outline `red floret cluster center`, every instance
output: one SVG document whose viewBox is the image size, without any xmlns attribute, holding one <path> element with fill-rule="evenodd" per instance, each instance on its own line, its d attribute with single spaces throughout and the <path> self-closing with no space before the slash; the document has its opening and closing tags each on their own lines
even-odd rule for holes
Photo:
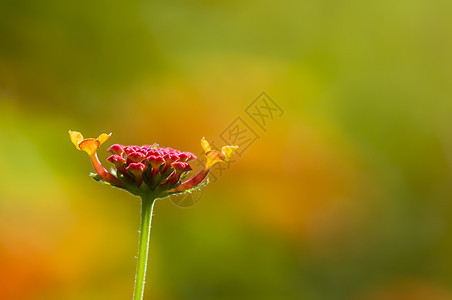
<svg viewBox="0 0 452 300">
<path fill-rule="evenodd" d="M 135 183 L 139 187 L 144 183 L 154 188 L 158 186 L 171 188 L 179 183 L 181 175 L 186 172 L 192 170 L 188 162 L 197 158 L 192 152 L 182 152 L 169 147 L 160 147 L 156 144 L 139 146 L 134 145 L 130 146 L 125 146 L 118 144 L 114 144 L 107 150 L 113 154 L 106 160 L 115 165 L 116 171 L 116 176 L 125 183 Z"/>
</svg>

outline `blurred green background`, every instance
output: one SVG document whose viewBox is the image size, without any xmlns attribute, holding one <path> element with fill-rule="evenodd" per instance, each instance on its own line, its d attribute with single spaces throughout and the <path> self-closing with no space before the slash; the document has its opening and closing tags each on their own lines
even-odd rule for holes
<svg viewBox="0 0 452 300">
<path fill-rule="evenodd" d="M 238 299 L 287 300 L 296 299 L 317 300 L 452 299 L 452 39 L 451 2 L 446 0 L 344 1 L 264 0 L 226 1 L 178 0 L 170 2 L 133 0 L 125 2 L 103 1 L 0 0 L 0 298 L 11 300 L 131 299 L 136 263 L 140 201 L 127 193 L 98 184 L 87 175 L 93 170 L 86 154 L 76 150 L 69 140 L 67 130 L 77 130 L 92 138 L 103 132 L 113 132 L 113 136 L 99 152 L 102 162 L 107 156 L 106 148 L 112 144 L 158 144 L 199 154 L 202 135 L 222 146 L 221 133 L 239 116 L 260 136 L 217 180 L 206 187 L 197 205 L 182 209 L 168 199 L 157 202 L 152 230 L 149 274 L 145 299 L 217 300 Z M 263 90 L 285 111 L 283 115 L 268 121 L 264 132 L 244 111 Z"/>
</svg>

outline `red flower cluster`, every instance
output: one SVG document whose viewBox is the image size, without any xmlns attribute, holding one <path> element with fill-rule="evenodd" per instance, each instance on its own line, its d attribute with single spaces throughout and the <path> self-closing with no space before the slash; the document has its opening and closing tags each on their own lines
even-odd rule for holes
<svg viewBox="0 0 452 300">
<path fill-rule="evenodd" d="M 107 158 L 107 161 L 115 165 L 117 172 L 117 176 L 122 182 L 129 183 L 135 182 L 136 186 L 140 187 L 143 182 L 153 189 L 158 186 L 170 188 L 179 183 L 181 175 L 192 170 L 188 162 L 197 158 L 192 152 L 183 152 L 167 147 L 160 147 L 156 144 L 152 145 L 134 146 L 125 146 L 118 144 L 114 144 L 107 150 L 114 154 Z"/>
</svg>

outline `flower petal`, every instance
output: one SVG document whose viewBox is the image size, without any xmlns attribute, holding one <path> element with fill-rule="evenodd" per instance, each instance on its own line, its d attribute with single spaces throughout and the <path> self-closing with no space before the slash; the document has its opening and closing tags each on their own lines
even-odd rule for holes
<svg viewBox="0 0 452 300">
<path fill-rule="evenodd" d="M 69 132 L 70 138 L 72 142 L 78 150 L 80 150 L 79 145 L 82 140 L 83 142 L 83 137 L 81 133 L 76 131 L 73 131 L 69 130 Z"/>
<path fill-rule="evenodd" d="M 78 146 L 80 150 L 84 151 L 90 155 L 94 154 L 100 146 L 100 142 L 96 139 L 90 138 L 86 139 L 84 139 L 84 140 L 80 142 Z"/>
<path fill-rule="evenodd" d="M 207 152 L 212 150 L 212 149 L 208 141 L 203 137 L 201 140 L 201 145 L 204 151 Z"/>
<path fill-rule="evenodd" d="M 228 161 L 230 158 L 238 148 L 238 146 L 223 146 L 221 150 L 221 151 L 224 155 L 225 156 L 225 160 L 223 161 Z"/>
<path fill-rule="evenodd" d="M 221 152 L 215 150 L 212 150 L 207 152 L 206 153 L 205 155 L 207 159 L 206 165 L 206 168 L 209 169 L 214 165 L 219 162 L 225 161 L 225 155 Z"/>
<path fill-rule="evenodd" d="M 101 145 L 111 137 L 112 133 L 109 134 L 103 133 L 102 134 L 101 133 L 97 139 L 99 142 L 99 146 Z"/>
</svg>

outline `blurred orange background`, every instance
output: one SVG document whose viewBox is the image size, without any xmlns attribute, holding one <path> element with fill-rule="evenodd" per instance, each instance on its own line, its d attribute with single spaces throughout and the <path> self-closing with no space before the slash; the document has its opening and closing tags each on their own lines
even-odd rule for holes
<svg viewBox="0 0 452 300">
<path fill-rule="evenodd" d="M 204 136 L 221 147 L 238 117 L 258 136 L 239 156 L 203 190 L 195 205 L 178 205 L 179 199 L 157 201 L 152 229 L 150 257 L 145 299 L 173 300 L 286 299 L 327 300 L 452 299 L 452 29 L 450 1 L 280 1 L 176 1 L 169 3 L 134 0 L 126 2 L 92 1 L 0 0 L 0 299 L 15 300 L 131 299 L 137 254 L 140 200 L 120 190 L 99 185 L 87 175 L 93 171 L 87 156 L 73 147 L 67 133 L 70 128 L 92 138 L 105 131 L 114 133 L 98 154 L 106 167 L 107 147 L 112 144 L 157 144 L 200 154 L 200 139 Z M 245 109 L 256 108 L 263 90 L 282 111 L 270 116 L 264 107 L 266 125 L 261 127 Z"/>
</svg>

